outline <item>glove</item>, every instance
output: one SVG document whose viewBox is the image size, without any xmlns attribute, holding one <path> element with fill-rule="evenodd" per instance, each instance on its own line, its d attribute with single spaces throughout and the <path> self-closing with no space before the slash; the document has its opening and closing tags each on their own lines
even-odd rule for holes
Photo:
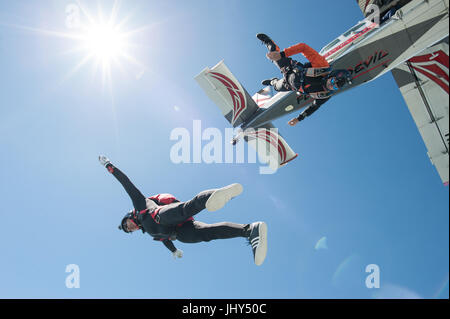
<svg viewBox="0 0 450 319">
<path fill-rule="evenodd" d="M 111 163 L 109 159 L 105 156 L 104 155 L 100 155 L 99 158 L 99 160 L 100 164 L 106 167 L 106 165 L 110 164 Z"/>
<path fill-rule="evenodd" d="M 183 254 L 183 251 L 178 249 L 176 251 L 172 253 L 172 254 L 175 260 L 177 258 L 182 258 Z"/>
<path fill-rule="evenodd" d="M 292 119 L 287 123 L 291 126 L 295 126 L 299 121 L 298 118 L 294 118 Z"/>
</svg>

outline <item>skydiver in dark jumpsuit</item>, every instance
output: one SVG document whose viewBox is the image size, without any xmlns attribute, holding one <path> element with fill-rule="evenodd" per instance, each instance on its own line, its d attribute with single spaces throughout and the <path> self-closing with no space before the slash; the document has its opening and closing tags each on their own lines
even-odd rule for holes
<svg viewBox="0 0 450 319">
<path fill-rule="evenodd" d="M 272 85 L 276 91 L 296 91 L 300 94 L 308 96 L 314 99 L 313 103 L 295 118 L 289 121 L 289 125 L 293 126 L 313 113 L 333 95 L 338 90 L 344 86 L 349 80 L 347 71 L 343 70 L 341 76 L 329 76 L 332 70 L 327 60 L 316 51 L 304 43 L 299 43 L 281 51 L 271 38 L 261 33 L 256 36 L 260 40 L 267 46 L 268 50 L 267 56 L 280 70 L 283 74 L 283 79 L 273 78 L 262 81 L 262 85 Z M 305 65 L 289 57 L 293 55 L 301 53 L 310 61 Z"/>
<path fill-rule="evenodd" d="M 125 174 L 111 163 L 109 159 L 104 156 L 99 156 L 99 161 L 122 185 L 132 201 L 134 208 L 124 216 L 119 226 L 120 230 L 130 233 L 140 229 L 144 233 L 148 233 L 154 240 L 161 241 L 172 253 L 175 258 L 182 258 L 183 252 L 175 247 L 172 241 L 177 240 L 186 243 L 192 243 L 205 242 L 217 239 L 223 239 L 239 237 L 247 238 L 252 247 L 254 260 L 257 265 L 261 265 L 265 258 L 267 249 L 267 225 L 263 222 L 256 222 L 249 224 L 239 224 L 228 222 L 209 224 L 194 220 L 193 216 L 206 208 L 209 211 L 216 211 L 223 207 L 227 202 L 241 193 L 243 189 L 241 184 L 232 184 L 222 188 L 203 191 L 190 200 L 185 202 L 180 201 L 170 194 L 162 194 L 146 197 L 136 188 Z"/>
</svg>

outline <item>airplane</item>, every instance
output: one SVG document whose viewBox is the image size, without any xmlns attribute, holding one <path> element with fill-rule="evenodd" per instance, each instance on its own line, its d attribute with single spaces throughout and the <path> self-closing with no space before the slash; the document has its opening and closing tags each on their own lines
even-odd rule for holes
<svg viewBox="0 0 450 319">
<path fill-rule="evenodd" d="M 351 73 L 351 82 L 337 92 L 338 94 L 372 81 L 391 71 L 409 108 L 428 150 L 428 154 L 439 174 L 444 185 L 448 185 L 449 177 L 449 103 L 448 99 L 449 89 L 449 0 L 402 0 L 386 1 L 388 4 L 378 8 L 380 15 L 374 18 L 367 10 L 375 0 L 355 0 L 367 17 L 324 47 L 319 53 L 326 58 L 334 70 L 345 69 Z M 237 128 L 238 133 L 233 140 L 233 145 L 241 137 L 256 149 L 258 154 L 269 154 L 275 164 L 272 168 L 276 169 L 295 159 L 297 155 L 278 132 L 271 121 L 310 105 L 313 101 L 310 97 L 293 92 L 280 92 L 270 98 L 268 86 L 251 97 L 222 60 L 212 68 L 206 68 L 194 78 L 206 94 L 219 108 L 232 127 Z"/>
</svg>

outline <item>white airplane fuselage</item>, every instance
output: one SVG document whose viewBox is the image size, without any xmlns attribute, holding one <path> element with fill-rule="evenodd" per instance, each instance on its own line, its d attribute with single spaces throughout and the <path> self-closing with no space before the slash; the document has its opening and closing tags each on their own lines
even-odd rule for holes
<svg viewBox="0 0 450 319">
<path fill-rule="evenodd" d="M 352 84 L 340 90 L 337 94 L 374 80 L 392 70 L 402 63 L 441 40 L 449 36 L 449 0 L 413 0 L 399 10 L 386 22 L 379 26 L 368 20 L 361 21 L 354 27 L 337 38 L 340 42 L 332 44 L 336 39 L 322 49 L 320 53 L 327 58 L 334 69 L 346 69 L 352 73 Z M 246 123 L 245 127 L 257 127 L 263 124 L 298 110 L 311 104 L 312 99 L 304 96 L 299 98 L 296 92 L 281 92 L 273 96 L 255 116 L 255 117 Z"/>
</svg>

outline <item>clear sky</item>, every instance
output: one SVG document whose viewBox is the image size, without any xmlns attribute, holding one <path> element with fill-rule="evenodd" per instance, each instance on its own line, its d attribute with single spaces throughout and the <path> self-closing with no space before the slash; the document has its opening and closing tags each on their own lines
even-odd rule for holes
<svg viewBox="0 0 450 319">
<path fill-rule="evenodd" d="M 174 142 L 168 138 L 174 128 L 185 128 L 192 132 L 193 120 L 201 120 L 202 128 L 215 127 L 223 130 L 229 125 L 193 78 L 206 66 L 212 67 L 222 59 L 251 95 L 259 90 L 262 79 L 278 75 L 276 68 L 265 57 L 266 50 L 254 36 L 261 31 L 270 34 L 282 48 L 303 41 L 318 50 L 363 18 L 355 1 L 218 1 L 121 1 L 116 14 L 116 21 L 122 21 L 121 30 L 136 31 L 128 36 L 127 58 L 118 58 L 104 77 L 94 58 L 80 64 L 87 55 L 86 50 L 79 50 L 80 40 L 72 36 L 82 31 L 69 25 L 67 7 L 77 1 L 0 1 L 0 150 L 1 231 L 0 298 L 408 298 L 449 298 L 449 188 L 443 186 L 426 153 L 426 148 L 391 74 L 334 98 L 311 117 L 295 127 L 288 126 L 289 115 L 274 122 L 299 157 L 272 175 L 259 175 L 258 164 L 173 164 L 169 155 Z M 246 223 L 261 220 L 269 225 L 268 257 L 261 267 L 254 265 L 250 246 L 241 238 L 197 244 L 174 243 L 185 252 L 183 258 L 175 260 L 164 246 L 139 232 L 129 235 L 117 230 L 120 219 L 133 206 L 121 186 L 97 161 L 98 154 L 105 154 L 147 195 L 166 192 L 174 194 L 181 200 L 188 200 L 199 191 L 238 182 L 244 186 L 244 193 L 218 212 L 201 212 L 195 219 L 209 223 L 227 221 Z M 100 8 L 106 18 L 111 12 L 114 1 L 81 1 L 95 19 Z M 77 264 L 80 270 L 80 288 L 68 289 L 65 284 L 68 264 Z M 368 289 L 365 284 L 368 264 L 377 264 L 380 270 L 380 288 Z M 81 26 L 88 22 L 81 12 Z"/>
</svg>

